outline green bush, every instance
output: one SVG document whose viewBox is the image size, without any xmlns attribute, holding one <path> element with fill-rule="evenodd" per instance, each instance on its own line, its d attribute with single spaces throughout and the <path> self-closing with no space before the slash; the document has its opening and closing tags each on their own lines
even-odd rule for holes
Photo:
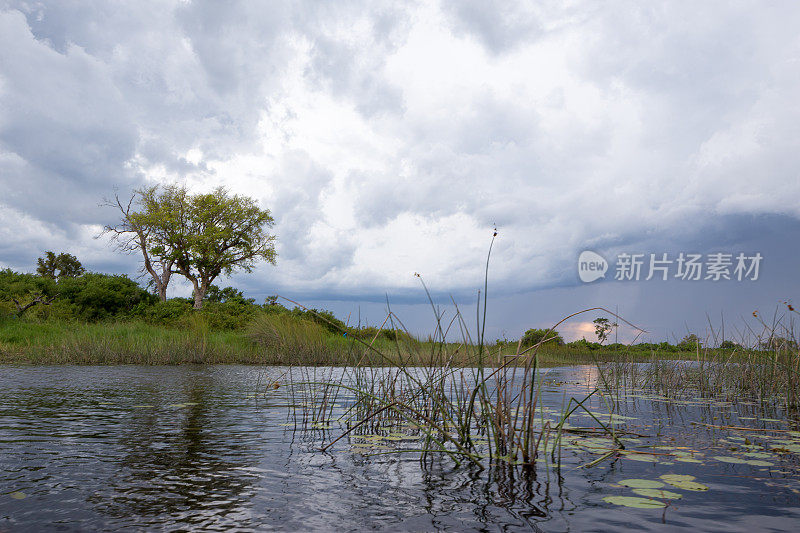
<svg viewBox="0 0 800 533">
<path fill-rule="evenodd" d="M 14 305 L 9 301 L 4 301 L 0 300 L 0 322 L 7 319 L 15 316 L 16 309 Z"/>
<path fill-rule="evenodd" d="M 73 278 L 62 278 L 57 285 L 58 297 L 57 301 L 69 303 L 74 317 L 90 321 L 129 316 L 143 304 L 151 305 L 158 301 L 156 297 L 143 289 L 134 281 L 123 275 L 111 275 L 95 273 L 91 273 Z"/>
<path fill-rule="evenodd" d="M 307 310 L 297 307 L 289 311 L 293 317 L 315 322 L 330 332 L 340 336 L 348 330 L 346 324 L 337 318 L 332 312 L 325 310 L 311 309 Z M 277 307 L 275 306 L 267 306 L 270 307 Z"/>
<path fill-rule="evenodd" d="M 218 303 L 237 303 L 247 305 L 255 305 L 255 299 L 251 298 L 245 298 L 243 292 L 233 287 L 220 288 L 216 285 L 212 285 L 206 290 L 205 299 L 207 302 Z"/>
<path fill-rule="evenodd" d="M 522 342 L 523 346 L 532 346 L 542 341 L 547 334 L 547 340 L 542 344 L 552 344 L 563 345 L 565 340 L 555 331 L 550 331 L 546 329 L 528 329 L 522 338 Z"/>
<path fill-rule="evenodd" d="M 200 311 L 194 311 L 204 318 L 212 330 L 232 330 L 244 328 L 258 314 L 263 313 L 260 307 L 248 302 L 244 300 L 231 299 L 224 302 L 207 302 Z"/>
<path fill-rule="evenodd" d="M 603 345 L 597 342 L 587 341 L 584 337 L 582 339 L 568 343 L 566 346 L 573 348 L 577 348 L 589 350 L 595 350 L 603 348 Z"/>
<path fill-rule="evenodd" d="M 0 301 L 12 302 L 12 298 L 20 299 L 31 293 L 39 293 L 51 298 L 56 293 L 56 282 L 52 279 L 30 274 L 17 273 L 9 269 L 0 270 Z"/>
<path fill-rule="evenodd" d="M 186 298 L 173 298 L 166 301 L 157 301 L 153 303 L 143 302 L 136 306 L 131 315 L 139 317 L 149 324 L 158 325 L 174 326 L 178 324 L 181 319 L 192 312 L 193 302 Z"/>
<path fill-rule="evenodd" d="M 698 336 L 694 334 L 690 334 L 686 336 L 678 343 L 677 348 L 682 351 L 695 351 L 703 347 Z"/>
</svg>

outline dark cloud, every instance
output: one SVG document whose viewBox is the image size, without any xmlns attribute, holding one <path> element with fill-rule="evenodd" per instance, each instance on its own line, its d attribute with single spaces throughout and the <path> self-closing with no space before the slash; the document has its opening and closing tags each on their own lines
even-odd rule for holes
<svg viewBox="0 0 800 533">
<path fill-rule="evenodd" d="M 614 285 L 577 286 L 573 264 L 580 250 L 701 251 L 792 238 L 798 216 L 797 146 L 800 142 L 796 29 L 800 11 L 794 4 L 570 3 L 445 2 L 441 3 L 265 3 L 241 2 L 0 2 L 0 264 L 28 270 L 44 249 L 65 249 L 102 268 L 135 272 L 135 258 L 119 256 L 91 237 L 116 214 L 97 206 L 103 197 L 147 183 L 178 181 L 198 190 L 222 184 L 259 200 L 275 215 L 280 263 L 230 281 L 256 294 L 290 293 L 318 301 L 381 301 L 386 290 L 404 306 L 421 299 L 411 273 L 422 270 L 438 297 L 470 301 L 483 276 L 482 266 L 494 224 L 500 228 L 491 274 L 495 295 L 512 303 L 514 293 L 530 291 L 561 312 L 560 296 L 571 302 L 614 294 Z M 652 286 L 619 289 L 618 304 L 633 305 L 640 293 L 660 297 L 666 291 Z M 732 304 L 716 287 L 703 294 Z M 730 296 L 740 302 L 755 294 L 736 290 Z M 656 321 L 641 305 L 633 310 Z M 791 283 L 788 272 L 774 278 Z M 788 256 L 773 262 L 797 263 Z"/>
<path fill-rule="evenodd" d="M 514 47 L 522 41 L 528 42 L 534 41 L 543 34 L 545 30 L 543 24 L 530 4 L 498 1 L 485 1 L 475 0 L 459 1 L 443 1 L 442 6 L 444 10 L 452 15 L 455 28 L 463 32 L 467 32 L 479 38 L 484 45 L 494 53 L 500 53 Z"/>
</svg>

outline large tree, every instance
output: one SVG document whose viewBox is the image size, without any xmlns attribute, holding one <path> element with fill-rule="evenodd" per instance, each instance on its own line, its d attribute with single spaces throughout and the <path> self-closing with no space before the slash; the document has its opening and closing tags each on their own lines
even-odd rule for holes
<svg viewBox="0 0 800 533">
<path fill-rule="evenodd" d="M 118 224 L 105 226 L 103 234 L 110 234 L 118 249 L 126 253 L 141 253 L 143 257 L 142 271 L 150 275 L 150 282 L 161 301 L 166 301 L 168 284 L 173 273 L 174 260 L 169 253 L 153 254 L 152 250 L 156 246 L 154 238 L 154 228 L 148 221 L 153 217 L 147 210 L 150 204 L 145 200 L 156 195 L 157 186 L 136 190 L 130 199 L 124 204 L 116 194 L 113 200 L 106 200 L 105 205 L 118 208 L 121 214 L 121 219 Z"/>
<path fill-rule="evenodd" d="M 192 283 L 194 290 L 195 309 L 201 308 L 204 296 L 214 280 L 221 275 L 228 275 L 237 270 L 251 272 L 257 262 L 264 260 L 274 265 L 276 258 L 274 244 L 275 236 L 267 232 L 274 222 L 269 210 L 261 209 L 253 198 L 231 194 L 222 186 L 207 194 L 190 194 L 185 186 L 170 185 L 162 188 L 154 187 L 139 191 L 142 210 L 131 217 L 137 224 L 148 229 L 147 251 L 150 256 L 172 264 L 171 270 L 184 276 Z"/>
</svg>

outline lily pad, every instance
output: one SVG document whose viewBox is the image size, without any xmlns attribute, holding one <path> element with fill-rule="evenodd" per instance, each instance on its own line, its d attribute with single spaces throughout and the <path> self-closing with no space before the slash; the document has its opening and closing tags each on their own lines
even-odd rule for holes
<svg viewBox="0 0 800 533">
<path fill-rule="evenodd" d="M 743 454 L 747 457 L 750 457 L 756 459 L 766 459 L 771 457 L 771 454 L 763 452 L 751 452 Z"/>
<path fill-rule="evenodd" d="M 17 491 L 10 493 L 10 497 L 19 500 L 24 499 L 28 496 L 25 493 Z"/>
<path fill-rule="evenodd" d="M 700 492 L 709 490 L 709 487 L 703 484 L 694 481 L 688 480 L 674 480 L 670 481 L 665 479 L 666 482 L 676 488 L 684 490 L 695 491 Z"/>
<path fill-rule="evenodd" d="M 644 509 L 653 509 L 662 508 L 666 506 L 664 502 L 652 499 L 632 496 L 607 496 L 602 499 L 608 503 L 629 507 Z"/>
<path fill-rule="evenodd" d="M 627 479 L 617 482 L 622 486 L 630 488 L 645 489 L 656 489 L 664 487 L 664 483 L 655 480 L 643 479 Z"/>
<path fill-rule="evenodd" d="M 754 466 L 759 466 L 763 467 L 774 466 L 774 464 L 770 462 L 762 460 L 749 460 L 745 463 Z"/>
<path fill-rule="evenodd" d="M 728 463 L 737 464 L 747 464 L 748 462 L 747 460 L 735 457 L 727 456 L 714 456 L 713 458 L 719 461 Z"/>
<path fill-rule="evenodd" d="M 637 488 L 632 491 L 636 494 L 647 497 L 651 498 L 668 499 L 678 499 L 682 498 L 682 494 L 666 490 L 661 490 L 654 488 Z"/>
<path fill-rule="evenodd" d="M 656 462 L 659 460 L 658 456 L 653 455 L 649 454 L 629 454 L 624 457 L 631 460 L 645 462 Z"/>
</svg>

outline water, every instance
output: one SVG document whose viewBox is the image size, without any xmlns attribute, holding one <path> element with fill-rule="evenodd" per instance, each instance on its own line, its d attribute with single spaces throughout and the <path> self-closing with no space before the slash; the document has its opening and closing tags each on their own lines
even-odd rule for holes
<svg viewBox="0 0 800 533">
<path fill-rule="evenodd" d="M 696 399 L 678 402 L 636 391 L 620 396 L 617 427 L 643 436 L 625 442 L 628 449 L 657 455 L 634 454 L 603 461 L 591 468 L 579 468 L 604 453 L 603 445 L 569 434 L 561 471 L 542 466 L 533 472 L 514 465 L 482 471 L 442 458 L 422 468 L 415 454 L 369 456 L 375 451 L 356 439 L 343 439 L 327 453 L 318 452 L 321 440 L 340 435 L 340 428 L 297 430 L 291 422 L 291 398 L 285 386 L 265 394 L 267 379 L 280 377 L 286 369 L 232 366 L 166 367 L 0 367 L 0 531 L 73 531 L 133 529 L 201 530 L 246 529 L 361 531 L 365 530 L 552 531 L 696 530 L 713 531 L 793 531 L 800 516 L 800 433 L 783 411 L 749 402 L 730 403 Z M 630 478 L 658 481 L 664 474 L 690 474 L 710 490 L 698 492 L 664 486 L 683 497 L 660 509 L 637 509 L 606 502 L 606 496 L 636 496 L 619 482 Z M 544 418 L 555 418 L 564 398 L 582 398 L 593 388 L 595 376 L 590 367 L 554 369 L 546 376 Z M 590 410 L 607 414 L 611 399 L 593 396 Z M 588 415 L 570 418 L 573 427 L 597 425 Z M 379 450 L 415 443 L 383 441 Z M 748 431 L 715 426 L 750 427 Z"/>
</svg>

